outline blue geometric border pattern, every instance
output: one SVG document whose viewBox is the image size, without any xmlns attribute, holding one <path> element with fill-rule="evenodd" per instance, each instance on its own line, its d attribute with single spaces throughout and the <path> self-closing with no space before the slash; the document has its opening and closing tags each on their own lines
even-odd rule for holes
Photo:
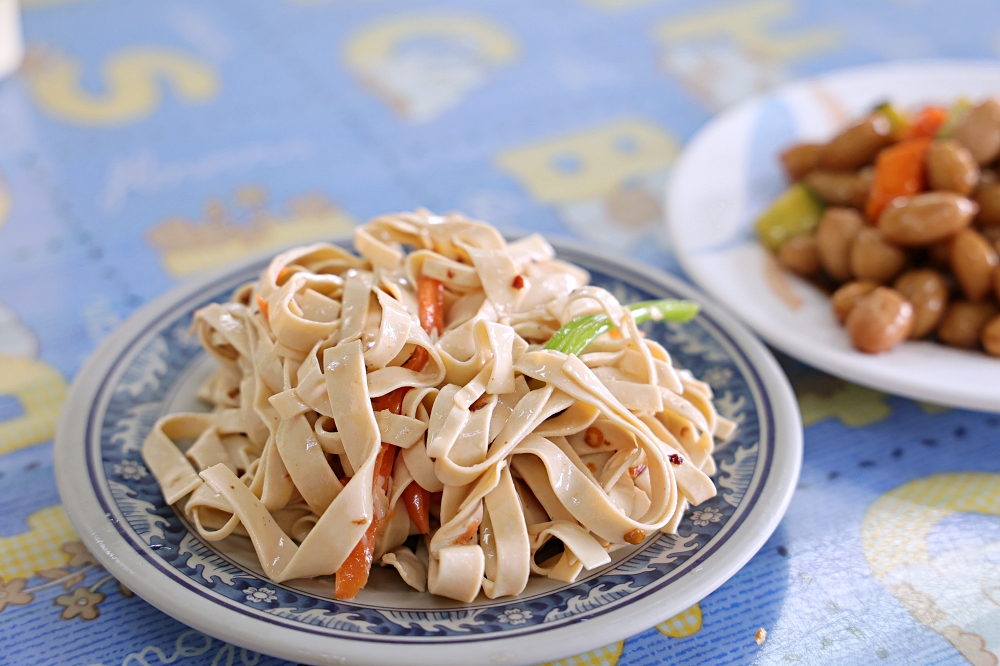
<svg viewBox="0 0 1000 666">
<path fill-rule="evenodd" d="M 115 362 L 93 404 L 87 443 L 91 482 L 106 513 L 122 517 L 115 524 L 122 536 L 151 564 L 188 590 L 249 616 L 302 631 L 358 640 L 405 642 L 462 642 L 533 633 L 593 618 L 658 591 L 696 567 L 729 538 L 753 506 L 768 477 L 773 449 L 772 410 L 753 367 L 726 333 L 704 314 L 684 325 L 660 323 L 645 327 L 647 334 L 665 344 L 677 364 L 712 385 L 719 413 L 739 423 L 735 439 L 716 452 L 718 495 L 689 512 L 675 535 L 658 535 L 624 558 L 567 586 L 541 594 L 479 602 L 457 609 L 402 609 L 365 606 L 363 591 L 357 603 L 336 601 L 273 583 L 236 563 L 199 538 L 164 501 L 157 482 L 143 464 L 139 449 L 154 422 L 164 413 L 174 385 L 204 353 L 188 333 L 193 312 L 207 303 L 226 300 L 234 287 L 255 278 L 262 266 L 253 266 L 207 286 L 176 311 L 150 325 Z M 569 257 L 592 272 L 592 283 L 610 290 L 624 303 L 668 296 L 662 286 L 618 267 L 607 266 L 590 257 Z"/>
</svg>

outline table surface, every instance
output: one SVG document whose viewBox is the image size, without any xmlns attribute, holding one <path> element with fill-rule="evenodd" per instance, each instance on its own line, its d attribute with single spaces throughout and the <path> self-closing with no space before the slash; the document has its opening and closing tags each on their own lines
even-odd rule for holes
<svg viewBox="0 0 1000 666">
<path fill-rule="evenodd" d="M 441 3 L 343 0 L 184 1 L 22 0 L 28 55 L 21 71 L 0 86 L 0 664 L 283 664 L 211 639 L 158 612 L 115 582 L 82 548 L 59 502 L 52 469 L 52 435 L 66 387 L 94 347 L 131 312 L 194 272 L 267 248 L 341 233 L 377 213 L 423 206 L 440 211 L 458 209 L 498 224 L 582 239 L 678 273 L 659 219 L 662 187 L 680 147 L 714 113 L 747 95 L 793 78 L 849 65 L 913 57 L 996 58 L 1000 49 L 1000 13 L 991 1 L 916 0 L 823 2 L 819 0 L 575 0 Z M 577 665 L 856 663 L 997 665 L 1000 644 L 1000 417 L 916 403 L 853 385 L 782 358 L 794 385 L 806 427 L 802 477 L 786 518 L 760 552 L 729 583 L 678 617 L 600 650 L 559 662 Z M 768 640 L 758 647 L 753 634 L 766 627 Z"/>
</svg>

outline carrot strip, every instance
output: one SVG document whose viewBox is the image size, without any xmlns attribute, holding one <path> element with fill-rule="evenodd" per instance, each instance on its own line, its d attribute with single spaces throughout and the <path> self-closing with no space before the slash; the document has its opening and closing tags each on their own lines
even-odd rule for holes
<svg viewBox="0 0 1000 666">
<path fill-rule="evenodd" d="M 344 562 L 336 572 L 334 597 L 338 599 L 353 599 L 367 582 L 373 558 L 378 521 L 374 516 L 371 523 L 358 543 Z"/>
<path fill-rule="evenodd" d="M 335 599 L 353 599 L 367 582 L 372 564 L 376 538 L 380 522 L 391 518 L 391 509 L 385 516 L 379 517 L 377 508 L 369 526 L 358 543 L 336 573 L 335 582 Z M 432 278 L 420 276 L 417 286 L 418 314 L 422 326 L 427 333 L 436 330 L 439 335 L 443 333 L 444 323 L 444 284 Z M 413 481 L 404 492 L 404 502 L 411 519 L 424 534 L 429 533 L 429 494 Z M 376 472 L 373 484 L 374 488 L 380 488 L 387 494 L 398 447 L 384 443 L 376 461 Z M 377 412 L 387 410 L 395 414 L 401 414 L 402 402 L 409 387 L 402 387 L 389 393 L 372 399 L 372 409 Z M 430 354 L 422 347 L 417 347 L 403 366 L 420 372 L 427 362 Z M 261 307 L 266 313 L 266 302 Z M 263 301 L 258 294 L 258 304 Z"/>
<path fill-rule="evenodd" d="M 256 301 L 265 319 L 267 319 L 269 314 L 268 311 L 268 304 L 258 292 L 256 295 Z"/>
<path fill-rule="evenodd" d="M 931 141 L 931 137 L 921 137 L 902 141 L 881 151 L 876 160 L 875 171 L 866 207 L 866 214 L 871 222 L 876 222 L 884 207 L 895 198 L 901 196 L 911 196 L 925 189 L 925 156 Z"/>
<path fill-rule="evenodd" d="M 463 534 L 456 538 L 455 543 L 461 545 L 466 545 L 474 538 L 479 527 L 479 520 L 473 520 Z"/>
<path fill-rule="evenodd" d="M 377 397 L 371 399 L 373 411 L 376 413 L 387 410 L 394 414 L 400 414 L 402 409 L 402 401 L 409 387 L 403 387 Z"/>
<path fill-rule="evenodd" d="M 430 492 L 423 488 L 415 481 L 412 481 L 403 492 L 401 496 L 410 519 L 422 534 L 428 534 L 430 530 L 429 514 Z"/>
<path fill-rule="evenodd" d="M 416 347 L 411 356 L 403 365 L 403 367 L 419 372 L 423 369 L 429 359 L 429 354 L 425 348 L 421 347 Z"/>
<path fill-rule="evenodd" d="M 440 335 L 443 331 L 444 288 L 442 283 L 435 279 L 422 276 L 418 279 L 418 308 L 421 324 L 425 331 L 437 330 Z M 410 387 L 402 387 L 387 394 L 373 399 L 372 403 L 374 411 L 388 410 L 395 414 L 401 413 L 402 401 Z M 422 347 L 416 347 L 408 360 L 401 366 L 418 372 L 423 369 L 429 359 L 429 355 L 426 349 Z"/>
<path fill-rule="evenodd" d="M 377 533 L 383 519 L 391 519 L 391 511 L 384 516 L 379 517 L 377 507 L 369 525 L 361 539 L 336 572 L 334 597 L 338 599 L 353 599 L 367 582 L 372 564 Z M 393 465 L 398 447 L 383 443 L 375 463 L 375 476 L 373 480 L 373 488 L 380 488 L 387 493 Z"/>
<path fill-rule="evenodd" d="M 428 334 L 435 329 L 440 336 L 443 332 L 444 322 L 444 286 L 442 282 L 422 275 L 418 280 L 417 289 L 417 294 L 419 318 L 422 326 Z"/>
<path fill-rule="evenodd" d="M 401 387 L 386 394 L 372 399 L 373 410 L 376 412 L 388 410 L 394 414 L 400 414 L 402 409 L 402 402 L 410 387 Z M 419 372 L 426 364 L 429 359 L 429 353 L 422 347 L 416 347 L 410 357 L 402 366 Z"/>
<path fill-rule="evenodd" d="M 947 118 L 949 113 L 948 109 L 938 106 L 929 106 L 916 113 L 908 124 L 902 135 L 903 140 L 909 139 L 935 136 L 938 131 Z"/>
<path fill-rule="evenodd" d="M 389 480 L 392 475 L 392 471 L 398 447 L 390 444 L 382 443 L 382 449 L 376 463 L 376 476 L 374 480 L 375 485 L 380 487 L 387 492 Z"/>
</svg>

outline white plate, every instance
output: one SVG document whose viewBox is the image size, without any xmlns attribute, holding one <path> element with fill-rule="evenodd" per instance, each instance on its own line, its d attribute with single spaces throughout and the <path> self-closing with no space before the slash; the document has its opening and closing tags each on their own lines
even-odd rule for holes
<svg viewBox="0 0 1000 666">
<path fill-rule="evenodd" d="M 962 95 L 974 99 L 1000 94 L 1000 64 L 979 62 L 929 61 L 879 65 L 841 71 L 787 85 L 769 94 L 750 99 L 714 119 L 696 134 L 676 164 L 667 195 L 668 225 L 676 255 L 690 277 L 778 349 L 831 374 L 892 393 L 953 407 L 1000 411 L 1000 361 L 979 352 L 964 351 L 929 342 L 906 342 L 888 353 L 872 356 L 854 350 L 846 333 L 833 316 L 828 297 L 802 279 L 788 276 L 788 287 L 802 302 L 795 310 L 768 284 L 767 251 L 755 241 L 752 226 L 759 214 L 787 187 L 778 159 L 779 150 L 800 141 L 826 141 L 846 123 L 885 99 L 910 107 L 926 103 L 949 104 Z"/>
<path fill-rule="evenodd" d="M 138 312 L 97 350 L 75 380 L 59 425 L 55 448 L 57 480 L 64 506 L 82 539 L 108 570 L 155 607 L 208 634 L 251 649 L 297 661 L 330 664 L 403 664 L 536 663 L 585 651 L 620 640 L 684 610 L 724 583 L 754 554 L 776 527 L 796 485 L 801 459 L 801 426 L 795 400 L 785 377 L 769 352 L 743 327 L 709 303 L 695 320 L 685 325 L 656 325 L 646 330 L 667 345 L 677 361 L 714 385 L 720 412 L 740 423 L 735 440 L 717 452 L 719 495 L 701 506 L 697 525 L 688 515 L 676 536 L 658 535 L 570 585 L 535 577 L 518 597 L 461 604 L 412 591 L 391 571 L 377 568 L 356 601 L 333 601 L 331 578 L 275 584 L 263 577 L 248 540 L 236 537 L 213 543 L 203 542 L 164 502 L 157 483 L 144 467 L 138 450 L 153 422 L 166 412 L 199 407 L 193 392 L 212 364 L 187 332 L 193 311 L 208 302 L 225 300 L 236 286 L 255 278 L 267 260 L 261 257 L 174 290 Z M 703 299 L 676 279 L 565 244 L 557 244 L 560 256 L 592 270 L 594 282 L 612 290 L 625 302 L 667 296 Z"/>
</svg>

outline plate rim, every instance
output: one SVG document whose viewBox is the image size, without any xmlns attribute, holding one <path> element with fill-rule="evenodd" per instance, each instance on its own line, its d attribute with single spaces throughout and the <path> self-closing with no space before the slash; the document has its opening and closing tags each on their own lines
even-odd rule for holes
<svg viewBox="0 0 1000 666">
<path fill-rule="evenodd" d="M 682 215 L 677 209 L 684 196 L 676 176 L 686 171 L 691 157 L 714 132 L 767 101 L 816 84 L 833 80 L 838 83 L 857 77 L 897 73 L 922 74 L 929 70 L 973 72 L 978 69 L 981 74 L 1000 75 L 1000 62 L 988 59 L 922 58 L 865 64 L 825 71 L 811 76 L 801 77 L 750 97 L 716 115 L 698 129 L 688 141 L 674 164 L 664 196 L 664 225 L 676 258 L 684 271 L 696 285 L 768 343 L 786 354 L 832 375 L 895 395 L 961 409 L 1000 412 L 1000 401 L 977 393 L 974 388 L 947 390 L 929 382 L 924 385 L 915 385 L 896 379 L 889 370 L 872 364 L 844 364 L 845 360 L 856 361 L 863 357 L 861 352 L 817 346 L 814 340 L 792 330 L 768 326 L 750 313 L 746 313 L 720 290 L 700 267 L 695 256 L 699 252 L 689 240 L 692 234 L 681 233 L 681 226 L 673 222 Z M 971 352 L 943 347 L 942 351 L 959 355 Z M 923 342 L 913 341 L 917 344 L 936 344 Z"/>
<path fill-rule="evenodd" d="M 219 639 L 269 655 L 311 663 L 382 663 L 402 659 L 405 663 L 468 664 L 468 642 L 422 643 L 359 641 L 313 634 L 247 617 L 228 622 L 232 612 L 212 600 L 185 589 L 138 553 L 104 513 L 88 473 L 73 473 L 87 466 L 85 442 L 90 435 L 87 413 L 121 354 L 144 329 L 172 307 L 182 304 L 209 285 L 274 256 L 280 250 L 267 250 L 189 279 L 140 308 L 102 342 L 77 373 L 61 413 L 54 444 L 56 480 L 66 512 L 81 538 L 106 568 L 150 604 L 181 622 Z M 770 476 L 760 485 L 758 501 L 720 547 L 727 558 L 711 561 L 715 574 L 691 580 L 689 573 L 681 594 L 671 590 L 687 607 L 699 601 L 730 579 L 760 548 L 777 527 L 788 506 L 797 483 L 802 459 L 802 427 L 798 408 L 790 384 L 774 357 L 746 328 L 713 302 L 678 278 L 643 264 L 628 264 L 624 259 L 592 248 L 578 241 L 547 235 L 557 252 L 583 255 L 610 268 L 699 301 L 716 326 L 743 355 L 769 408 L 774 441 Z M 634 635 L 637 616 L 651 626 L 674 614 L 656 610 L 666 589 L 658 589 L 621 607 L 610 609 L 598 619 L 568 624 L 534 634 L 480 639 L 474 644 L 485 650 L 488 645 L 498 663 L 526 663 L 566 657 L 564 649 L 545 646 L 571 645 L 573 651 L 584 652 Z M 182 592 L 171 598 L 171 585 Z M 329 242 L 349 241 L 349 237 L 339 237 Z M 598 621 L 604 630 L 593 632 Z"/>
</svg>

